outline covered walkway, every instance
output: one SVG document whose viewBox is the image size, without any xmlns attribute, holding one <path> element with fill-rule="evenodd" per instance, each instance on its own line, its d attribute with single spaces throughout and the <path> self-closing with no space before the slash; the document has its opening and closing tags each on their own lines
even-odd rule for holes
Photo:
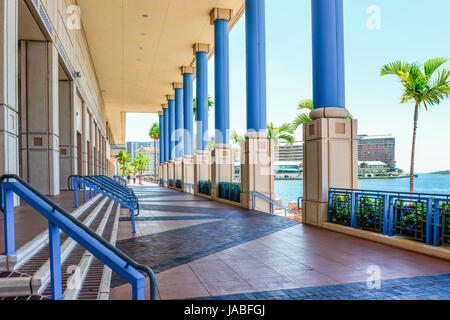
<svg viewBox="0 0 450 320">
<path fill-rule="evenodd" d="M 296 221 L 277 216 L 249 211 L 164 188 L 149 186 L 133 187 L 141 202 L 142 209 L 137 221 L 137 234 L 131 239 L 128 218 L 124 213 L 119 226 L 118 247 L 138 262 L 148 265 L 157 273 L 159 299 L 215 298 L 252 299 L 278 298 L 285 299 L 409 299 L 450 299 L 450 263 L 445 261 L 311 226 L 304 225 Z M 129 299 L 131 288 L 117 277 L 113 277 L 111 299 Z M 366 272 L 380 270 L 381 290 L 369 290 L 366 281 L 377 274 Z"/>
</svg>

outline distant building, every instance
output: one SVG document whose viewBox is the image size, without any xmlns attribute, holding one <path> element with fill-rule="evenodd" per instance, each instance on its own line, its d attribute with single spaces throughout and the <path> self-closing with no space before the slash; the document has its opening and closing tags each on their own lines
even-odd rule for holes
<svg viewBox="0 0 450 320">
<path fill-rule="evenodd" d="M 360 174 L 381 173 L 387 173 L 391 169 L 388 164 L 385 163 L 380 161 L 359 161 L 359 172 Z"/>
<path fill-rule="evenodd" d="M 159 148 L 147 147 L 142 147 L 136 150 L 135 151 L 136 155 L 140 152 L 144 157 L 149 159 L 150 160 L 147 166 L 147 170 L 144 173 L 145 176 L 149 175 L 154 177 L 158 174 L 159 164 Z M 155 170 L 155 158 L 156 160 L 156 173 Z M 155 154 L 156 151 L 156 156 Z"/>
<path fill-rule="evenodd" d="M 275 179 L 301 179 L 303 171 L 303 167 L 302 162 L 298 161 L 275 161 Z"/>
<path fill-rule="evenodd" d="M 396 168 L 395 151 L 395 138 L 391 135 L 380 135 L 376 136 L 362 135 L 358 135 L 358 155 L 359 161 L 379 161 L 384 163 L 388 165 L 390 169 Z"/>
<path fill-rule="evenodd" d="M 297 141 L 292 145 L 291 145 L 287 143 L 280 144 L 279 149 L 275 151 L 275 160 L 278 161 L 286 161 L 303 162 L 303 142 L 301 141 Z"/>
<path fill-rule="evenodd" d="M 144 142 L 140 142 L 130 141 L 126 143 L 126 151 L 132 155 L 132 159 L 135 159 L 137 153 L 136 152 L 137 149 L 144 147 L 155 147 L 154 142 L 152 141 Z M 157 144 L 158 144 L 157 140 L 156 143 Z"/>
</svg>

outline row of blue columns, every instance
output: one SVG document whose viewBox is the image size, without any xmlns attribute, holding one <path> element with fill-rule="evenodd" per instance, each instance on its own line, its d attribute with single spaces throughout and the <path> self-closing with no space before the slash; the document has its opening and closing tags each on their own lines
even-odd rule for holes
<svg viewBox="0 0 450 320">
<path fill-rule="evenodd" d="M 344 30 L 343 23 L 343 0 L 312 0 L 312 34 L 313 56 L 313 93 L 314 109 L 333 107 L 345 108 Z M 266 130 L 267 120 L 266 81 L 266 45 L 265 0 L 246 0 L 246 46 L 247 112 L 247 130 L 259 132 Z M 175 101 L 169 99 L 169 112 L 164 112 L 164 119 L 165 129 L 163 142 L 165 146 L 164 150 L 166 155 L 161 161 L 166 162 L 187 155 L 193 155 L 193 126 L 192 103 L 193 98 L 192 87 L 193 73 L 184 73 L 183 80 L 184 95 L 181 88 L 175 88 Z M 229 20 L 218 15 L 214 21 L 215 47 L 215 114 L 216 144 L 230 144 L 230 91 Z M 197 98 L 197 150 L 208 150 L 208 52 L 199 50 L 196 53 Z M 184 136 L 174 136 L 174 131 L 186 132 Z M 174 152 L 175 140 L 177 144 Z"/>
</svg>

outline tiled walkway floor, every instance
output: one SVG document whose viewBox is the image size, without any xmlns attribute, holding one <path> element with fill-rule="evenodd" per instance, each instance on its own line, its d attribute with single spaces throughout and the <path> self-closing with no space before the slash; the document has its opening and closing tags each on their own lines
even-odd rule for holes
<svg viewBox="0 0 450 320">
<path fill-rule="evenodd" d="M 450 299 L 448 283 L 450 271 L 450 262 L 445 261 L 325 230 L 303 225 L 296 221 L 272 215 L 250 212 L 234 207 L 154 186 L 147 186 L 134 189 L 142 201 L 142 212 L 137 221 L 138 233 L 130 238 L 129 214 L 124 210 L 120 225 L 118 247 L 138 262 L 149 265 L 157 274 L 159 299 L 179 299 L 229 296 L 243 299 L 266 298 L 272 296 L 289 299 L 311 291 L 324 294 L 314 294 L 318 298 L 353 298 L 348 283 L 362 283 L 363 288 L 369 276 L 367 271 L 370 266 L 379 269 L 382 281 L 382 291 L 359 288 L 355 294 L 361 298 L 380 298 L 405 297 L 400 291 L 389 291 L 390 280 L 409 278 L 405 283 L 406 292 L 421 287 L 410 295 L 419 297 L 429 290 L 431 297 L 438 299 Z M 116 276 L 112 282 L 111 299 L 129 298 L 130 288 Z M 422 279 L 410 279 L 441 274 L 436 283 L 420 284 Z M 333 290 L 341 293 L 335 296 Z"/>
</svg>

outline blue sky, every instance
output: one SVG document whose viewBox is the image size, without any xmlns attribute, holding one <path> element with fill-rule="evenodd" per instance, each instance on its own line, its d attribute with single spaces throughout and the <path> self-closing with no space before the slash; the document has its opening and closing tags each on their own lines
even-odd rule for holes
<svg viewBox="0 0 450 320">
<path fill-rule="evenodd" d="M 380 77 L 380 68 L 386 63 L 397 60 L 425 62 L 428 58 L 441 57 L 450 57 L 449 22 L 450 0 L 344 0 L 346 67 L 346 93 L 347 107 L 359 121 L 359 134 L 392 134 L 397 140 L 396 156 L 399 168 L 409 169 L 413 116 L 413 104 L 399 104 L 402 88 L 394 77 Z M 292 121 L 296 114 L 296 106 L 300 100 L 312 97 L 311 17 L 310 0 L 266 0 L 267 46 L 267 80 L 268 120 L 277 125 Z M 428 172 L 450 168 L 450 99 L 436 108 L 420 112 L 416 159 L 417 172 Z M 231 127 L 244 134 L 246 125 L 245 112 L 245 19 L 241 19 L 232 32 L 230 37 Z M 146 141 L 148 129 L 157 118 L 153 115 L 129 114 L 127 122 L 127 140 Z M 371 29 L 367 28 L 367 20 L 372 16 L 366 11 L 372 4 L 380 8 L 381 29 Z M 214 98 L 214 58 L 209 64 L 210 81 L 209 88 L 210 95 Z M 213 130 L 214 116 L 212 111 L 210 122 Z M 301 133 L 299 129 L 296 135 L 301 140 Z M 450 61 L 444 66 L 450 70 Z"/>
</svg>

